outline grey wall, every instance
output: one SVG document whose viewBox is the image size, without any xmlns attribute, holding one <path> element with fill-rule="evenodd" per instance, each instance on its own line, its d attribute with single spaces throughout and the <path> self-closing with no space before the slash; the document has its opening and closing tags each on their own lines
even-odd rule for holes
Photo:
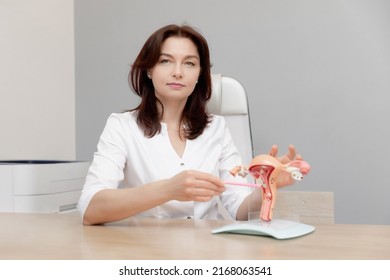
<svg viewBox="0 0 390 280">
<path fill-rule="evenodd" d="M 390 224 L 390 163 L 390 129 L 386 121 L 390 119 L 390 2 L 385 0 L 239 0 L 190 1 L 172 0 L 161 1 L 157 0 L 76 0 L 75 6 L 76 60 L 76 142 L 78 159 L 91 159 L 107 117 L 111 113 L 134 107 L 139 100 L 131 93 L 127 83 L 127 74 L 131 64 L 147 37 L 156 29 L 168 23 L 188 23 L 200 29 L 210 44 L 214 72 L 234 77 L 242 82 L 249 95 L 255 153 L 266 153 L 273 143 L 280 145 L 283 154 L 288 144 L 292 142 L 312 166 L 312 172 L 305 180 L 292 188 L 300 190 L 333 191 L 335 195 L 335 218 L 337 223 Z"/>
</svg>

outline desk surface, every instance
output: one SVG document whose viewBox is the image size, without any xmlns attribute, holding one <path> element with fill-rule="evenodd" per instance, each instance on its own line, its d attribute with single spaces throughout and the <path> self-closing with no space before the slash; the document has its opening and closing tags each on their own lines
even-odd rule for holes
<svg viewBox="0 0 390 280">
<path fill-rule="evenodd" d="M 277 240 L 270 237 L 233 234 L 211 234 L 211 230 L 229 223 L 224 221 L 152 219 L 144 219 L 132 218 L 118 222 L 100 226 L 83 226 L 77 213 L 59 214 L 32 214 L 0 213 L 1 228 L 0 233 L 0 259 L 142 259 L 199 259 L 298 259 L 390 259 L 390 225 L 316 225 L 316 230 L 308 235 L 292 239 L 282 240 Z"/>
</svg>

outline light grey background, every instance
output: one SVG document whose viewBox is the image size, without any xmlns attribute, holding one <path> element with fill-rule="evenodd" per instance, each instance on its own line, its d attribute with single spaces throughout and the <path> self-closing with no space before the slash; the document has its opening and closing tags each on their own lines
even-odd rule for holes
<svg viewBox="0 0 390 280">
<path fill-rule="evenodd" d="M 0 160 L 72 160 L 76 157 L 75 132 L 75 81 L 74 2 L 67 0 L 0 0 Z M 0 189 L 7 188 L 0 184 Z"/>
<path fill-rule="evenodd" d="M 157 28 L 170 23 L 187 23 L 198 28 L 208 40 L 210 46 L 214 73 L 219 73 L 236 78 L 244 85 L 249 96 L 255 154 L 266 153 L 272 144 L 279 144 L 282 153 L 286 152 L 287 145 L 292 142 L 312 166 L 312 172 L 300 183 L 292 188 L 301 190 L 332 191 L 335 195 L 335 222 L 341 223 L 390 224 L 390 129 L 388 123 L 390 116 L 390 2 L 385 0 L 213 0 L 182 1 L 178 0 L 76 0 L 75 5 L 76 100 L 76 154 L 78 159 L 85 160 L 91 159 L 101 132 L 109 113 L 135 107 L 138 101 L 127 85 L 127 75 L 131 64 L 147 37 Z"/>
</svg>

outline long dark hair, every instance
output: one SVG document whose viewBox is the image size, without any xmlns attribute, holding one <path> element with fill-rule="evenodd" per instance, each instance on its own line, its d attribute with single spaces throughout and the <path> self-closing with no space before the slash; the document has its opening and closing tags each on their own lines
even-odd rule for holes
<svg viewBox="0 0 390 280">
<path fill-rule="evenodd" d="M 194 139 L 201 135 L 207 125 L 210 121 L 210 116 L 206 110 L 206 102 L 211 98 L 212 86 L 210 69 L 211 67 L 209 49 L 206 39 L 192 27 L 185 25 L 180 26 L 171 24 L 161 28 L 153 33 L 147 40 L 133 64 L 128 77 L 129 84 L 135 94 L 141 97 L 141 103 L 134 109 L 129 111 L 137 111 L 137 120 L 138 126 L 143 130 L 145 137 L 152 137 L 161 131 L 161 126 L 160 121 L 162 116 L 158 112 L 157 102 L 161 102 L 156 98 L 153 83 L 147 76 L 147 71 L 155 65 L 159 60 L 162 44 L 167 38 L 175 36 L 190 39 L 196 46 L 199 54 L 201 71 L 198 81 L 193 92 L 188 98 L 181 117 L 181 123 L 184 124 L 187 139 Z"/>
</svg>

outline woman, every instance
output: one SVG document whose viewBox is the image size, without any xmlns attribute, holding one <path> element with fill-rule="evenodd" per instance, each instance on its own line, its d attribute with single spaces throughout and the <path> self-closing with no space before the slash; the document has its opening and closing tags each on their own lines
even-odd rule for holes
<svg viewBox="0 0 390 280">
<path fill-rule="evenodd" d="M 168 25 L 154 32 L 145 43 L 134 63 L 129 75 L 129 82 L 134 92 L 141 97 L 141 102 L 135 109 L 119 114 L 112 114 L 108 119 L 89 170 L 78 206 L 85 225 L 99 224 L 118 220 L 133 216 L 163 217 L 172 218 L 196 218 L 217 219 L 221 217 L 218 205 L 222 203 L 232 217 L 239 220 L 247 219 L 249 205 L 260 208 L 261 194 L 244 187 L 230 187 L 224 185 L 224 180 L 232 180 L 228 170 L 242 162 L 223 118 L 219 116 L 213 116 L 207 113 L 206 106 L 211 94 L 211 83 L 209 49 L 206 41 L 202 35 L 189 26 Z M 295 150 L 291 145 L 289 153 L 283 160 L 291 160 L 295 158 Z M 276 156 L 277 148 L 273 147 L 270 154 Z"/>
</svg>

